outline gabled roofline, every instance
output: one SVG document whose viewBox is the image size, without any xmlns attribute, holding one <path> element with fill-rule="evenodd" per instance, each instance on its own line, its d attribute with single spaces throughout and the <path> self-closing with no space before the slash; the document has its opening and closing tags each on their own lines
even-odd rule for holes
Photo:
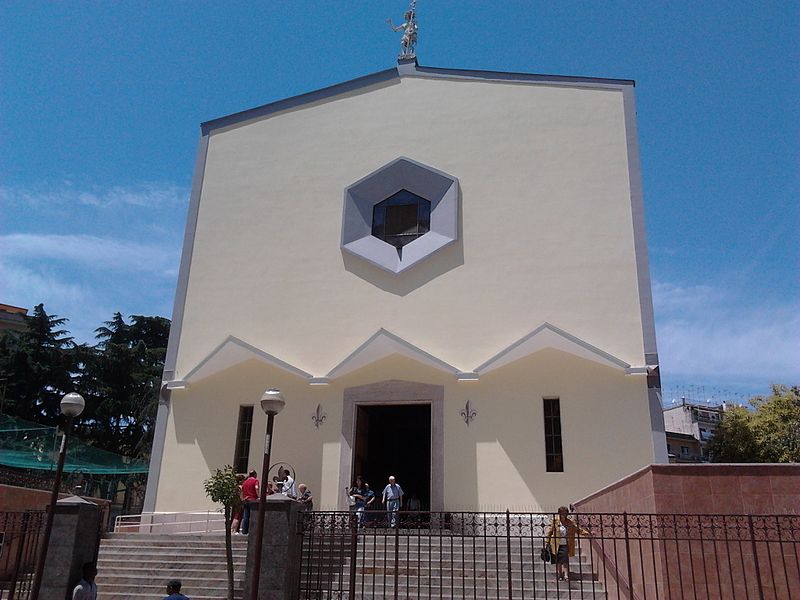
<svg viewBox="0 0 800 600">
<path fill-rule="evenodd" d="M 571 334 L 545 321 L 544 323 L 526 335 L 514 342 L 473 370 L 476 374 L 482 375 L 511 362 L 527 356 L 547 347 L 557 347 L 548 343 L 538 343 L 541 338 L 548 333 L 553 334 L 565 344 L 565 348 L 558 348 L 580 357 L 589 359 L 602 364 L 625 371 L 631 368 L 630 364 Z"/>
<path fill-rule="evenodd" d="M 409 61 L 392 68 L 298 95 L 207 121 L 201 124 L 201 129 L 204 136 L 217 129 L 231 126 L 340 95 L 408 76 L 415 77 L 472 80 L 498 81 L 514 83 L 545 83 L 578 87 L 618 88 L 635 86 L 635 80 L 539 74 L 419 66 L 416 62 Z"/>
<path fill-rule="evenodd" d="M 279 368 L 305 379 L 311 379 L 312 375 L 236 337 L 230 334 L 226 339 L 215 348 L 184 376 L 181 381 L 189 383 L 197 379 L 196 375 L 201 372 L 204 367 L 212 365 L 215 358 L 224 350 L 229 347 L 236 347 L 246 352 L 249 357 L 263 362 Z M 215 373 L 213 365 L 210 373 L 202 376 L 198 379 L 203 379 L 208 376 Z M 244 361 L 238 361 L 234 364 L 239 364 Z"/>
<path fill-rule="evenodd" d="M 635 86 L 635 81 L 626 79 L 605 78 L 527 73 L 447 68 L 421 66 L 417 65 L 414 70 L 416 75 L 428 75 L 436 77 L 446 77 L 493 80 L 500 81 L 542 83 L 553 83 L 576 84 L 582 85 L 591 84 L 607 86 Z"/>
<path fill-rule="evenodd" d="M 207 121 L 201 124 L 202 135 L 207 135 L 213 130 L 233 125 L 311 103 L 316 102 L 349 92 L 380 84 L 400 77 L 397 68 L 391 68 L 386 70 L 367 75 L 330 86 L 242 111 Z"/>
<path fill-rule="evenodd" d="M 385 348 L 380 348 L 380 341 L 386 341 L 394 352 L 401 354 L 449 374 L 456 375 L 460 373 L 458 369 L 435 356 L 425 351 L 385 329 L 381 328 L 326 374 L 326 379 L 331 380 L 342 376 L 359 369 L 385 357 L 391 355 L 385 352 Z"/>
</svg>

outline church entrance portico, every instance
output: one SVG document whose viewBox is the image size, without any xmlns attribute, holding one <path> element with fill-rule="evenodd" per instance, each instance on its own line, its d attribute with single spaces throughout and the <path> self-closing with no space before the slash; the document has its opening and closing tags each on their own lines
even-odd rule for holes
<svg viewBox="0 0 800 600">
<path fill-rule="evenodd" d="M 414 494 L 419 500 L 423 510 L 442 510 L 444 502 L 443 477 L 443 386 L 395 380 L 390 380 L 346 389 L 344 393 L 341 466 L 342 484 L 348 486 L 360 474 L 376 493 L 378 504 L 389 475 L 394 475 L 404 490 L 406 503 Z M 345 507 L 343 497 L 340 508 Z"/>
</svg>

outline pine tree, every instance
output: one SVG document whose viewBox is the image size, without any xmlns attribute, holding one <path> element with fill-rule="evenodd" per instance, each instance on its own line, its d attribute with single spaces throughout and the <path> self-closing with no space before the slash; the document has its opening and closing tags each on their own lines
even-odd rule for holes
<svg viewBox="0 0 800 600">
<path fill-rule="evenodd" d="M 73 390 L 77 366 L 73 340 L 63 327 L 69 320 L 53 315 L 48 315 L 42 304 L 35 306 L 31 315 L 25 317 L 27 329 L 20 332 L 9 332 L 0 338 L 0 371 L 6 379 L 4 412 L 49 425 L 57 424 L 60 417 L 60 401 L 63 395 Z"/>
</svg>

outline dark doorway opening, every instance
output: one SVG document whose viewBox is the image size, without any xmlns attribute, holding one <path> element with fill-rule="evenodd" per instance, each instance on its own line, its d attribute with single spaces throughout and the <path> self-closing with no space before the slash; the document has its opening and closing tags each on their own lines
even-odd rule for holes
<svg viewBox="0 0 800 600">
<path fill-rule="evenodd" d="M 376 494 L 378 504 L 383 489 L 388 482 L 389 475 L 394 475 L 404 491 L 404 510 L 408 509 L 410 499 L 414 496 L 420 500 L 420 510 L 428 510 L 430 505 L 431 449 L 431 404 L 411 404 L 407 405 L 357 405 L 356 410 L 356 428 L 352 479 L 360 474 Z"/>
</svg>

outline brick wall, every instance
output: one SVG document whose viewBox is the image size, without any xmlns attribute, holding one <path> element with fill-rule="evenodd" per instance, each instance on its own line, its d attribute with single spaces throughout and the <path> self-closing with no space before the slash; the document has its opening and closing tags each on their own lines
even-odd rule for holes
<svg viewBox="0 0 800 600">
<path fill-rule="evenodd" d="M 610 595 L 628 599 L 702 597 L 717 600 L 740 597 L 785 600 L 791 590 L 800 590 L 800 465 L 770 464 L 710 464 L 692 465 L 672 464 L 649 466 L 585 498 L 572 502 L 579 520 L 594 525 L 595 537 L 588 541 L 596 557 L 595 565 Z M 598 515 L 594 513 L 629 513 L 624 515 Z M 630 528 L 619 527 L 622 518 Z"/>
</svg>

